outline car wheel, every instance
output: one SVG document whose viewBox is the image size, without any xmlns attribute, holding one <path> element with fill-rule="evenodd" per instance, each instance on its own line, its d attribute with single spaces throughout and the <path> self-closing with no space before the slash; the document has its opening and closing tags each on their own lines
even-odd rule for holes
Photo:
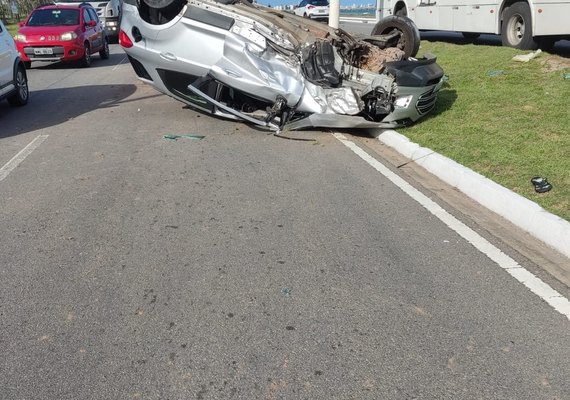
<svg viewBox="0 0 570 400">
<path fill-rule="evenodd" d="M 108 59 L 110 55 L 108 39 L 105 36 L 104 41 L 103 47 L 99 54 L 101 58 L 102 59 Z"/>
<path fill-rule="evenodd" d="M 503 21 L 501 31 L 502 41 L 503 45 L 524 50 L 534 50 L 538 48 L 538 43 L 534 40 L 532 32 L 531 14 L 529 6 L 526 2 L 516 2 L 503 11 Z"/>
<path fill-rule="evenodd" d="M 25 61 L 23 62 L 24 64 L 25 69 L 31 69 L 31 61 Z"/>
<path fill-rule="evenodd" d="M 376 24 L 371 33 L 371 35 L 382 35 L 392 33 L 393 31 L 397 31 L 401 34 L 398 40 L 394 47 L 397 47 L 404 51 L 406 58 L 415 56 L 419 50 L 420 42 L 420 36 L 418 28 L 412 20 L 403 16 L 394 16 L 394 15 L 382 19 Z"/>
<path fill-rule="evenodd" d="M 155 25 L 159 25 L 167 23 L 177 16 L 187 2 L 186 0 L 141 0 L 137 2 L 139 13 L 142 19 L 151 24 Z"/>
<path fill-rule="evenodd" d="M 15 106 L 22 106 L 28 103 L 29 95 L 27 76 L 24 66 L 18 66 L 15 74 L 15 78 L 16 92 L 11 96 L 7 99 L 10 105 Z"/>
<path fill-rule="evenodd" d="M 85 44 L 84 49 L 84 53 L 83 57 L 81 61 L 81 65 L 84 67 L 89 67 L 91 64 L 91 58 L 90 49 L 88 44 Z"/>
<path fill-rule="evenodd" d="M 308 17 L 307 13 L 304 13 L 303 16 L 304 18 L 308 18 Z"/>
<path fill-rule="evenodd" d="M 480 37 L 480 33 L 472 32 L 462 32 L 463 37 L 468 40 L 471 41 L 472 41 Z"/>
</svg>

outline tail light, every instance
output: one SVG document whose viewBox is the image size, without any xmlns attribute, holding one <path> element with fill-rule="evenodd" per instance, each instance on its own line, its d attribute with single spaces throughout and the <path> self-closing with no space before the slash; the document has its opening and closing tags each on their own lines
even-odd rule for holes
<svg viewBox="0 0 570 400">
<path fill-rule="evenodd" d="M 127 34 L 122 30 L 121 29 L 119 36 L 119 43 L 122 47 L 127 48 L 131 48 L 133 45 L 133 43 Z"/>
<path fill-rule="evenodd" d="M 316 7 L 313 5 L 308 5 L 307 7 L 308 9 L 312 9 Z"/>
</svg>

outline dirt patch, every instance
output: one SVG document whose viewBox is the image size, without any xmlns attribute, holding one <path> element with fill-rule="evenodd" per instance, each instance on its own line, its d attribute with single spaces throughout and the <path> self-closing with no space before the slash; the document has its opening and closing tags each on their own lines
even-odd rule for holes
<svg viewBox="0 0 570 400">
<path fill-rule="evenodd" d="M 543 58 L 541 62 L 544 72 L 554 72 L 559 71 L 570 68 L 570 59 L 554 55 L 550 55 Z"/>
</svg>

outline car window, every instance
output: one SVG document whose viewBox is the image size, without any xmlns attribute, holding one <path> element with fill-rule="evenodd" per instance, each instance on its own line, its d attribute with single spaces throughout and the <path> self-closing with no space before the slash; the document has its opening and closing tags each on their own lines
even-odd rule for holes
<svg viewBox="0 0 570 400">
<path fill-rule="evenodd" d="M 78 10 L 72 9 L 46 9 L 44 10 L 37 10 L 32 13 L 26 24 L 28 26 L 47 26 L 70 25 L 79 25 L 79 14 Z"/>
<path fill-rule="evenodd" d="M 327 0 L 310 0 L 309 3 L 316 6 L 328 6 L 329 4 Z"/>
<path fill-rule="evenodd" d="M 299 5 L 299 7 L 304 7 L 306 4 L 306 0 L 303 0 Z"/>
<path fill-rule="evenodd" d="M 97 22 L 99 21 L 98 17 L 94 9 L 90 8 L 86 8 L 92 20 L 96 21 Z"/>
<path fill-rule="evenodd" d="M 88 24 L 87 23 L 91 20 L 91 18 L 87 10 L 88 9 L 83 9 L 83 15 L 84 23 Z"/>
</svg>

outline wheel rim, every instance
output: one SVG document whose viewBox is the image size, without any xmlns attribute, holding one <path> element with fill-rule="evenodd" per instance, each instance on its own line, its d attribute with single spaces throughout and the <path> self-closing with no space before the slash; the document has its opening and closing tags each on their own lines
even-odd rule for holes
<svg viewBox="0 0 570 400">
<path fill-rule="evenodd" d="M 17 74 L 17 82 L 16 82 L 19 95 L 19 96 L 22 100 L 26 100 L 28 96 L 28 89 L 27 80 L 24 74 L 20 69 Z"/>
<path fill-rule="evenodd" d="M 511 17 L 508 23 L 507 28 L 507 33 L 508 39 L 511 44 L 515 45 L 519 44 L 522 40 L 524 36 L 525 32 L 525 25 L 524 20 L 520 14 L 516 14 Z"/>
<path fill-rule="evenodd" d="M 86 45 L 84 53 L 84 59 L 86 64 L 89 64 L 90 62 L 91 57 L 89 53 L 89 49 Z"/>
</svg>

